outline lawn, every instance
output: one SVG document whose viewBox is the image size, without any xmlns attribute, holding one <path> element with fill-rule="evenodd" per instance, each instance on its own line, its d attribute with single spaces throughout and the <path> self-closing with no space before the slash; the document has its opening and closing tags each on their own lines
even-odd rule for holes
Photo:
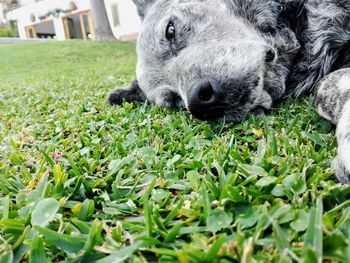
<svg viewBox="0 0 350 263">
<path fill-rule="evenodd" d="M 350 262 L 350 186 L 342 186 L 336 183 L 330 164 L 336 153 L 336 144 L 334 132 L 330 124 L 320 119 L 314 109 L 312 98 L 286 102 L 264 116 L 247 116 L 245 122 L 232 124 L 221 121 L 214 123 L 195 120 L 188 112 L 125 103 L 122 107 L 111 107 L 105 102 L 110 89 L 125 85 L 133 79 L 136 60 L 134 44 L 68 42 L 0 46 L 0 262 L 167 262 Z"/>
</svg>

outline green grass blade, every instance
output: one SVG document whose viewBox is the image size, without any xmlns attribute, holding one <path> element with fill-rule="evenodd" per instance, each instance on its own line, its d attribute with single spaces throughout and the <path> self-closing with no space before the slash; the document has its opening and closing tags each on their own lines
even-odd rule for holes
<svg viewBox="0 0 350 263">
<path fill-rule="evenodd" d="M 177 223 L 168 233 L 164 240 L 164 242 L 168 243 L 173 242 L 176 238 L 177 234 L 178 235 L 181 228 L 181 223 Z"/>
<path fill-rule="evenodd" d="M 323 202 L 322 197 L 320 197 L 317 199 L 316 208 L 316 219 L 315 232 L 314 243 L 316 254 L 317 254 L 318 262 L 321 263 L 323 262 L 323 229 L 322 231 L 323 223 L 322 221 L 323 217 Z"/>
<path fill-rule="evenodd" d="M 165 225 L 167 225 L 177 216 L 178 212 L 183 205 L 184 203 L 184 198 L 181 198 L 178 202 L 174 209 L 171 210 L 171 211 L 166 218 L 164 222 Z"/>
<path fill-rule="evenodd" d="M 152 237 L 153 229 L 153 225 L 152 218 L 153 208 L 152 204 L 149 199 L 152 191 L 154 188 L 156 183 L 156 179 L 154 179 L 149 186 L 145 192 L 143 197 L 144 207 L 144 214 L 145 218 L 146 232 L 148 237 Z"/>
<path fill-rule="evenodd" d="M 275 241 L 276 246 L 279 251 L 281 254 L 287 249 L 289 249 L 289 242 L 285 234 L 282 230 L 281 228 L 276 221 L 273 221 L 273 230 Z"/>
<path fill-rule="evenodd" d="M 137 250 L 142 246 L 142 242 L 140 241 L 138 241 L 133 244 L 127 247 L 121 249 L 115 252 L 104 258 L 97 261 L 95 262 L 98 263 L 115 263 L 124 262 Z"/>
<path fill-rule="evenodd" d="M 207 254 L 205 259 L 207 263 L 208 262 L 212 262 L 217 258 L 218 254 L 219 251 L 223 244 L 225 243 L 226 239 L 226 235 L 222 235 L 218 237 L 218 238 L 211 247 Z"/>
<path fill-rule="evenodd" d="M 32 241 L 30 248 L 29 258 L 29 262 L 32 263 L 42 263 L 49 262 L 46 257 L 43 240 L 41 237 L 35 237 Z"/>
<path fill-rule="evenodd" d="M 102 238 L 101 234 L 103 227 L 103 223 L 100 221 L 96 219 L 95 219 L 92 224 L 88 237 L 87 241 L 83 249 L 85 255 L 86 255 L 90 254 L 93 250 L 98 241 Z"/>
<path fill-rule="evenodd" d="M 34 230 L 35 228 L 39 233 L 43 235 L 44 239 L 48 242 L 58 247 L 64 251 L 68 253 L 77 253 L 83 249 L 85 244 L 85 238 L 81 237 L 75 237 L 70 235 L 62 234 L 56 232 L 52 230 L 38 226 L 34 226 Z"/>
<path fill-rule="evenodd" d="M 12 263 L 13 261 L 13 252 L 11 251 L 6 251 L 0 254 L 0 263 Z"/>
</svg>

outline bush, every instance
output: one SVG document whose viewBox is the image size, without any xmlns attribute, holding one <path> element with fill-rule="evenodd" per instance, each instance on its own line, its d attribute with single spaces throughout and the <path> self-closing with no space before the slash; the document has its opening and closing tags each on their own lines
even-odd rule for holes
<svg viewBox="0 0 350 263">
<path fill-rule="evenodd" d="M 9 25 L 3 25 L 5 26 L 0 26 L 0 37 L 17 37 L 18 35 L 16 31 L 12 29 Z"/>
</svg>

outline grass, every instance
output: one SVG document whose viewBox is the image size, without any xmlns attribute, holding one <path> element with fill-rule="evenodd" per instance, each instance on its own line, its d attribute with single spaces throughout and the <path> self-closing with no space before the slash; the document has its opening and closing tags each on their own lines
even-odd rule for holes
<svg viewBox="0 0 350 263">
<path fill-rule="evenodd" d="M 107 43 L 57 42 L 51 43 L 0 46 L 0 254 L 0 262 L 167 262 L 350 262 L 350 187 L 336 184 L 330 164 L 336 152 L 335 134 L 329 123 L 320 119 L 315 111 L 311 98 L 286 103 L 262 117 L 248 116 L 244 122 L 236 124 L 202 122 L 194 119 L 186 112 L 125 103 L 122 107 L 109 107 L 105 101 L 109 90 L 126 84 L 133 78 L 136 59 L 133 44 Z"/>
</svg>

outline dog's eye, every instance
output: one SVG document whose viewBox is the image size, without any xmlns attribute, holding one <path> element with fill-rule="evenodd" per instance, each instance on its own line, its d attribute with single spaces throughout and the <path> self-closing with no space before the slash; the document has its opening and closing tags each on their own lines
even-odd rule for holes
<svg viewBox="0 0 350 263">
<path fill-rule="evenodd" d="M 175 25 L 174 27 L 173 23 L 170 22 L 167 27 L 166 30 L 166 39 L 172 42 L 174 42 L 175 38 L 175 32 L 176 34 Z"/>
</svg>

